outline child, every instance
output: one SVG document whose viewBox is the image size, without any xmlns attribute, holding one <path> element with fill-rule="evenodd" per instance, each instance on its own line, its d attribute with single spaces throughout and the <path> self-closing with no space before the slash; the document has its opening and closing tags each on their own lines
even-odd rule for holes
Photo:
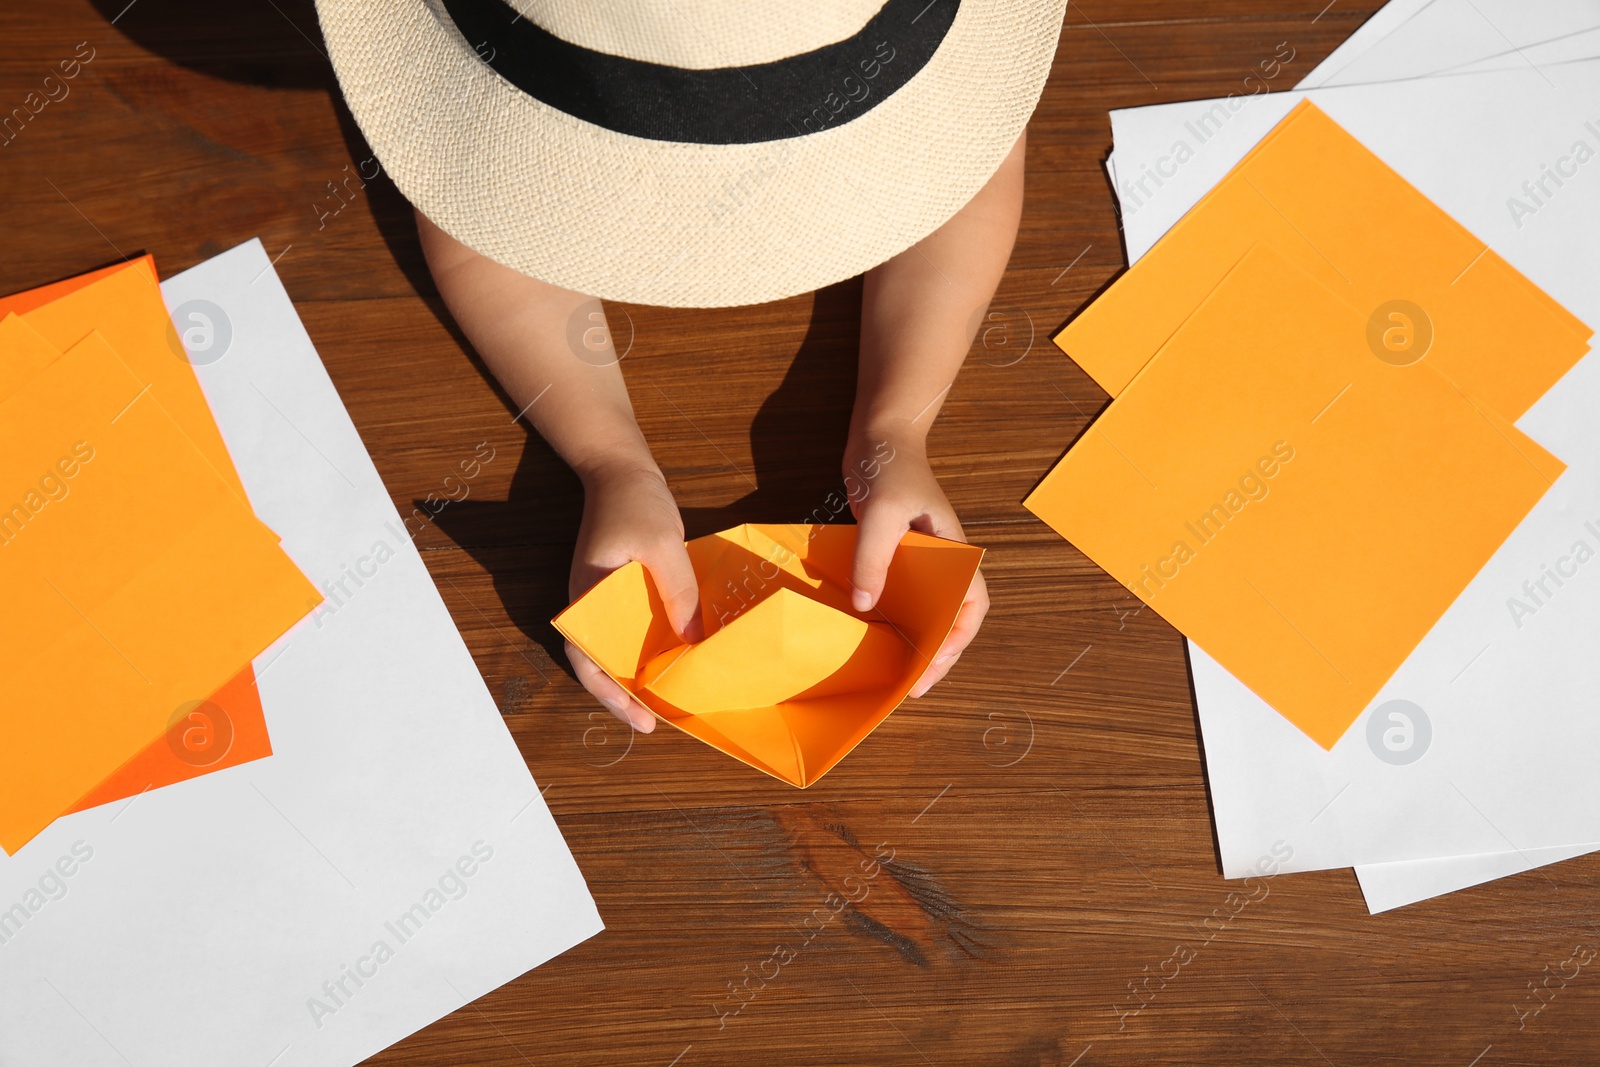
<svg viewBox="0 0 1600 1067">
<path fill-rule="evenodd" d="M 321 0 L 323 29 L 349 104 L 388 172 L 414 205 L 426 260 L 451 314 L 526 418 L 579 475 L 586 496 L 568 590 L 573 598 L 630 560 L 647 568 L 683 640 L 701 639 L 696 588 L 677 505 L 636 423 L 607 330 L 599 352 L 578 359 L 568 331 L 594 297 L 686 306 L 723 306 L 778 298 L 865 272 L 857 392 L 841 469 L 855 482 L 870 473 L 870 489 L 851 497 L 859 532 L 851 580 L 857 610 L 875 606 L 895 547 L 908 529 L 964 541 L 961 525 L 928 466 L 924 441 L 1002 276 L 1016 236 L 1022 201 L 1026 123 L 1052 58 L 1065 0 L 840 0 L 801 11 L 775 1 L 657 5 L 644 0 L 523 3 L 513 13 L 502 0 L 438 0 L 442 13 L 417 0 Z M 911 693 L 919 697 L 946 674 L 978 630 L 990 603 L 981 574 L 974 579 L 952 632 Z M 574 673 L 591 693 L 639 731 L 652 731 L 655 717 L 569 643 Z"/>
</svg>

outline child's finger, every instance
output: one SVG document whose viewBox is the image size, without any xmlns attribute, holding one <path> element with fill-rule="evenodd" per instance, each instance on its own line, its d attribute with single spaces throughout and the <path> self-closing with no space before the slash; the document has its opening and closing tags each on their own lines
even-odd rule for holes
<svg viewBox="0 0 1600 1067">
<path fill-rule="evenodd" d="M 691 643 L 703 639 L 704 633 L 700 612 L 698 582 L 684 544 L 676 539 L 661 545 L 641 559 L 661 596 L 670 621 L 680 638 Z"/>
<path fill-rule="evenodd" d="M 962 606 L 952 630 L 934 660 L 935 664 L 952 661 L 962 653 L 975 637 L 986 612 L 986 606 L 969 601 Z"/>
<path fill-rule="evenodd" d="M 909 695 L 913 698 L 919 698 L 947 675 L 979 630 L 988 610 L 989 602 L 984 579 L 980 573 L 975 574 L 965 600 L 949 635 L 937 654 Z"/>
<path fill-rule="evenodd" d="M 569 641 L 566 645 L 567 655 L 579 682 L 617 717 L 640 732 L 649 733 L 655 729 L 655 717 L 646 709 L 639 705 L 625 689 L 612 679 L 589 657 Z"/>
<path fill-rule="evenodd" d="M 859 521 L 851 576 L 853 607 L 858 611 L 872 610 L 882 592 L 890 563 L 902 537 L 910 527 L 908 519 L 900 510 L 880 506 L 866 509 Z"/>
<path fill-rule="evenodd" d="M 985 580 L 981 572 L 976 572 L 974 576 L 950 634 L 936 657 L 936 661 L 959 655 L 974 639 L 986 616 L 990 603 Z"/>
<path fill-rule="evenodd" d="M 916 699 L 921 697 L 942 679 L 954 665 L 960 654 L 948 660 L 936 660 L 934 664 L 930 665 L 909 694 L 909 698 Z"/>
</svg>

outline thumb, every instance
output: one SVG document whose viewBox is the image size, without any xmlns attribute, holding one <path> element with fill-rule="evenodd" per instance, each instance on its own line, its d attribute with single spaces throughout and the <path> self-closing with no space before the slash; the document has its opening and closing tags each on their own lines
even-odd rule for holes
<svg viewBox="0 0 1600 1067">
<path fill-rule="evenodd" d="M 641 559 L 661 597 L 673 629 L 684 641 L 694 643 L 704 638 L 704 631 L 699 608 L 699 585 L 683 541 L 674 540 L 660 546 Z"/>
<path fill-rule="evenodd" d="M 883 590 L 890 563 L 902 537 L 910 527 L 906 517 L 882 506 L 866 510 L 859 521 L 851 578 L 853 607 L 858 611 L 869 611 L 875 606 Z"/>
</svg>

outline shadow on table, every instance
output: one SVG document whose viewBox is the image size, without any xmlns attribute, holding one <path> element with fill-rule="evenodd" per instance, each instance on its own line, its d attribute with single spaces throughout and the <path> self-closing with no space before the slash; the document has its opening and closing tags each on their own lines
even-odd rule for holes
<svg viewBox="0 0 1600 1067">
<path fill-rule="evenodd" d="M 221 4 L 208 0 L 90 0 L 111 26 L 134 44 L 181 67 L 233 83 L 288 90 L 327 90 L 354 168 L 374 156 L 344 102 L 324 46 L 312 0 L 275 0 L 237 4 Z M 363 187 L 377 229 L 407 280 L 464 348 L 465 341 L 443 310 L 423 259 L 410 205 L 385 174 L 378 174 Z"/>
</svg>

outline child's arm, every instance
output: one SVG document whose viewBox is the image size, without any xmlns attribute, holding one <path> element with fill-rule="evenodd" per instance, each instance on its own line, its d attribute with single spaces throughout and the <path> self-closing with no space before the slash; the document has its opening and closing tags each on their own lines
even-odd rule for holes
<svg viewBox="0 0 1600 1067">
<path fill-rule="evenodd" d="M 926 457 L 925 437 L 971 345 L 975 328 L 999 284 L 1015 240 L 1022 207 L 1025 133 L 987 184 L 960 212 L 923 241 L 866 274 L 857 390 L 844 463 L 847 485 L 863 484 L 866 492 L 852 506 L 860 527 L 852 577 L 857 609 L 869 609 L 881 594 L 890 560 L 902 535 L 909 529 L 965 541 L 959 521 L 933 476 Z M 977 631 L 990 605 L 982 574 L 975 576 L 953 631 L 911 694 L 919 697 L 946 674 Z"/>
<path fill-rule="evenodd" d="M 606 574 L 635 559 L 645 564 L 661 593 L 676 630 L 688 640 L 699 636 L 697 584 L 683 542 L 684 531 L 677 506 L 639 428 L 608 336 L 591 333 L 582 358 L 569 347 L 569 322 L 592 299 L 540 281 L 503 266 L 456 241 L 418 212 L 417 219 L 424 254 L 446 305 L 472 344 L 523 414 L 581 478 L 586 497 L 569 583 L 569 593 L 574 599 Z M 620 717 L 646 733 L 654 728 L 654 717 L 569 642 L 567 650 L 579 681 Z"/>
</svg>

